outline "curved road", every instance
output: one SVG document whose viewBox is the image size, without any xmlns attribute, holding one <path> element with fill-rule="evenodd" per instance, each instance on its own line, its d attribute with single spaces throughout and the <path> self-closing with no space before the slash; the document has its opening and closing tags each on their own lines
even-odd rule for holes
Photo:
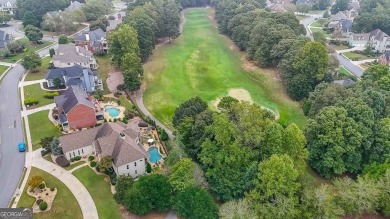
<svg viewBox="0 0 390 219">
<path fill-rule="evenodd" d="M 364 70 L 361 68 L 352 63 L 351 61 L 339 54 L 336 55 L 338 56 L 336 56 L 341 66 L 342 65 L 343 66 L 357 77 L 360 78 L 363 74 Z M 323 14 L 317 14 L 315 15 L 311 15 L 308 17 L 300 21 L 300 23 L 306 28 L 307 34 L 306 34 L 313 42 L 313 37 L 308 27 L 310 23 L 314 22 L 316 19 L 324 17 L 323 16 Z"/>
<path fill-rule="evenodd" d="M 20 79 L 25 72 L 25 69 L 20 64 L 16 64 L 3 78 L 0 84 L 0 155 L 0 208 L 8 207 L 9 202 L 14 194 L 25 166 L 25 153 L 19 153 L 17 146 L 19 142 L 25 141 L 22 126 L 18 84 Z M 18 23 L 11 23 L 9 27 L 3 29 L 17 38 L 24 37 L 24 33 L 21 33 L 15 30 L 21 25 Z M 49 48 L 46 48 L 39 52 L 38 52 L 41 57 L 46 56 L 49 52 Z M 44 40 L 49 41 L 56 40 L 56 38 L 48 37 L 44 37 Z M 56 48 L 58 44 L 54 44 L 50 48 Z"/>
</svg>

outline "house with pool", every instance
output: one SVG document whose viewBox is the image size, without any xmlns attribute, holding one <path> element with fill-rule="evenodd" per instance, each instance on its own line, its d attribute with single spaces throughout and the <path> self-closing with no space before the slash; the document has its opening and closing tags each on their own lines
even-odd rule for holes
<svg viewBox="0 0 390 219">
<path fill-rule="evenodd" d="M 132 120 L 127 124 L 120 122 L 109 122 L 105 123 L 101 126 L 96 127 L 86 130 L 77 132 L 60 137 L 60 145 L 66 158 L 69 160 L 73 157 L 78 156 L 87 157 L 85 156 L 93 155 L 97 157 L 99 161 L 104 157 L 111 156 L 113 169 L 117 175 L 123 175 L 135 177 L 145 174 L 147 162 L 151 162 L 152 157 L 154 162 L 158 162 L 162 157 L 155 146 L 151 147 L 152 150 L 146 150 L 145 147 L 141 141 L 144 134 L 139 124 L 141 120 L 136 118 Z"/>
</svg>

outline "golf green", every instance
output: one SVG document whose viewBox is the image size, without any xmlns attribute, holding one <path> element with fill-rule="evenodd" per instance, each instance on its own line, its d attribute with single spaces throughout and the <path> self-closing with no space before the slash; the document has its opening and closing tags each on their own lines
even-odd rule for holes
<svg viewBox="0 0 390 219">
<path fill-rule="evenodd" d="M 145 65 L 144 81 L 146 86 L 144 97 L 144 102 L 149 111 L 158 119 L 172 128 L 171 123 L 174 111 L 181 103 L 192 97 L 198 96 L 209 102 L 210 108 L 215 108 L 216 101 L 220 98 L 229 94 L 237 98 L 254 102 L 266 108 L 273 110 L 278 116 L 281 123 L 295 123 L 302 127 L 306 121 L 299 104 L 289 99 L 286 94 L 283 86 L 278 77 L 275 69 L 259 69 L 246 60 L 244 54 L 238 51 L 230 40 L 219 34 L 213 16 L 213 9 L 195 8 L 184 11 L 186 20 L 183 32 L 180 37 L 167 44 L 158 47 Z"/>
</svg>

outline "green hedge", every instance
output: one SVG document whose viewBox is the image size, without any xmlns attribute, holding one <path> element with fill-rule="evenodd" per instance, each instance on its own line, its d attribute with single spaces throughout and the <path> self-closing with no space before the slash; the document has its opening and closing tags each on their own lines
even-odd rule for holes
<svg viewBox="0 0 390 219">
<path fill-rule="evenodd" d="M 39 185 L 39 189 L 44 189 L 45 188 L 45 184 L 43 183 Z"/>
<path fill-rule="evenodd" d="M 81 156 L 77 156 L 73 158 L 75 159 L 73 160 L 77 161 L 81 160 Z"/>
<path fill-rule="evenodd" d="M 53 99 L 54 97 L 59 95 L 59 92 L 55 91 L 56 92 L 46 92 L 44 93 L 44 97 L 48 99 Z"/>
<path fill-rule="evenodd" d="M 89 156 L 88 159 L 90 161 L 94 160 L 95 159 L 94 156 Z"/>
<path fill-rule="evenodd" d="M 91 161 L 90 165 L 91 167 L 95 167 L 97 164 L 97 162 L 95 161 Z"/>
<path fill-rule="evenodd" d="M 27 107 L 27 105 L 34 105 L 39 103 L 38 99 L 36 98 L 32 98 L 34 97 L 30 98 L 26 98 L 24 101 L 24 103 Z"/>
</svg>

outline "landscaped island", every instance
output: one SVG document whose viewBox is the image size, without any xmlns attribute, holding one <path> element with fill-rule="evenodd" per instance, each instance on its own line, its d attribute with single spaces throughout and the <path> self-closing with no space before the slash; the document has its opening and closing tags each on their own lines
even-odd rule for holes
<svg viewBox="0 0 390 219">
<path fill-rule="evenodd" d="M 185 11 L 186 21 L 184 25 L 184 30 L 180 37 L 171 44 L 164 45 L 156 49 L 148 62 L 144 67 L 145 72 L 144 76 L 147 88 L 144 97 L 145 106 L 163 123 L 170 125 L 174 111 L 182 102 L 192 97 L 198 96 L 207 101 L 211 107 L 216 106 L 215 101 L 224 96 L 233 94 L 235 98 L 243 100 L 250 100 L 262 106 L 270 109 L 279 115 L 281 123 L 295 123 L 302 126 L 305 122 L 305 118 L 298 104 L 290 100 L 285 93 L 284 87 L 278 79 L 276 71 L 269 69 L 260 69 L 247 62 L 243 56 L 237 51 L 235 46 L 231 41 L 219 34 L 214 22 L 212 9 L 191 8 Z"/>
</svg>

